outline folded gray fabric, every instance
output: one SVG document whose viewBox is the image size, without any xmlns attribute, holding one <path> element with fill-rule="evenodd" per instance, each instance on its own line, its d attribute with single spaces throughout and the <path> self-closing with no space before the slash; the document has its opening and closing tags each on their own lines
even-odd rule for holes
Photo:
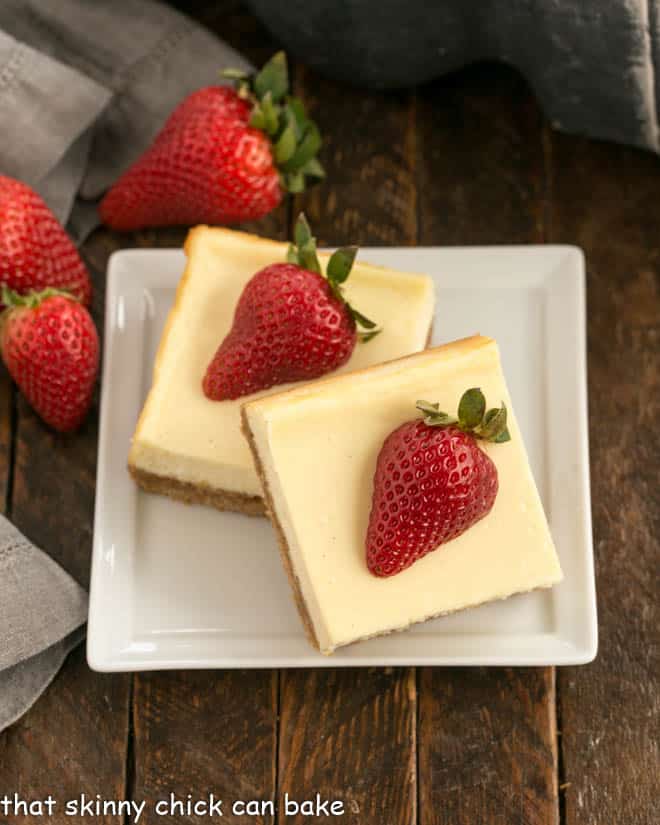
<svg viewBox="0 0 660 825">
<path fill-rule="evenodd" d="M 248 0 L 248 4 L 291 53 L 324 73 L 358 85 L 381 89 L 418 85 L 479 60 L 500 60 L 516 68 L 527 78 L 553 127 L 567 132 L 626 143 L 659 152 L 658 121 L 660 97 L 660 0 L 446 0 L 430 4 L 427 0 L 327 0 Z"/>
<path fill-rule="evenodd" d="M 145 150 L 175 105 L 188 93 L 204 85 L 221 82 L 219 71 L 228 66 L 251 68 L 244 59 L 202 27 L 170 7 L 151 0 L 40 0 L 2 0 L 0 7 L 0 121 L 3 130 L 0 145 L 0 172 L 20 179 L 36 188 L 78 241 L 98 223 L 95 207 L 89 208 L 128 165 Z"/>
<path fill-rule="evenodd" d="M 46 554 L 28 541 L 4 516 L 0 516 L 0 731 L 20 717 L 42 693 L 59 669 L 66 655 L 83 637 L 83 626 L 87 616 L 87 596 L 84 590 Z"/>
</svg>

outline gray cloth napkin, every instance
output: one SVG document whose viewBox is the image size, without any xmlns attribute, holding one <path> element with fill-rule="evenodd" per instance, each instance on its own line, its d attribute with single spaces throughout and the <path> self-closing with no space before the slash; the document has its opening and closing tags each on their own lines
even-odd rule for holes
<svg viewBox="0 0 660 825">
<path fill-rule="evenodd" d="M 37 189 L 75 238 L 82 239 L 98 222 L 95 202 L 120 173 L 147 147 L 173 108 L 186 94 L 202 86 L 220 82 L 220 69 L 230 66 L 249 68 L 248 63 L 210 33 L 170 7 L 147 0 L 0 0 L 0 172 L 21 179 Z M 12 723 L 34 703 L 56 674 L 66 655 L 83 637 L 88 604 L 83 590 L 49 557 L 26 541 L 4 518 L 0 517 L 0 730 Z"/>
<path fill-rule="evenodd" d="M 83 626 L 87 615 L 87 595 L 83 589 L 45 553 L 30 543 L 4 516 L 0 516 L 0 731 L 12 723 L 27 711 L 55 676 L 68 652 L 83 638 Z"/>
<path fill-rule="evenodd" d="M 0 172 L 27 182 L 39 192 L 76 239 L 80 240 L 97 224 L 96 201 L 125 168 L 147 147 L 175 105 L 188 93 L 199 87 L 221 82 L 219 71 L 228 66 L 250 68 L 244 59 L 202 27 L 168 6 L 149 0 L 1 0 L 0 13 Z"/>
</svg>

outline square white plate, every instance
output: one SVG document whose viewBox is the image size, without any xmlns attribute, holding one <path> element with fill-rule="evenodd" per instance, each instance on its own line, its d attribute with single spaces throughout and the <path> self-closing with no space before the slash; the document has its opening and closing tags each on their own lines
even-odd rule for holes
<svg viewBox="0 0 660 825">
<path fill-rule="evenodd" d="M 426 272 L 434 277 L 438 294 L 433 344 L 480 332 L 498 340 L 510 390 L 566 578 L 555 589 L 530 593 L 418 625 L 410 630 L 350 646 L 327 658 L 314 651 L 305 638 L 280 561 L 275 538 L 267 520 L 190 506 L 140 492 L 125 470 L 129 442 L 149 385 L 155 352 L 185 259 L 180 250 L 130 250 L 114 253 L 108 267 L 106 325 L 92 575 L 87 650 L 91 668 L 110 671 L 174 668 L 295 667 L 391 665 L 528 665 L 585 663 L 597 654 L 597 630 L 590 505 L 586 387 L 584 262 L 580 249 L 561 246 L 477 248 L 369 248 L 359 253 L 365 260 L 403 270 Z"/>
</svg>

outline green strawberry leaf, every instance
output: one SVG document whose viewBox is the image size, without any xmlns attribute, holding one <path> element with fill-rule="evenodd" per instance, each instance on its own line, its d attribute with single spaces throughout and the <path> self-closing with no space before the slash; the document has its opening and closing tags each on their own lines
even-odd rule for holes
<svg viewBox="0 0 660 825">
<path fill-rule="evenodd" d="M 416 408 L 424 414 L 424 423 L 430 426 L 446 426 L 457 423 L 457 419 L 438 409 L 440 404 L 432 403 L 420 399 L 416 403 Z"/>
<path fill-rule="evenodd" d="M 264 131 L 266 130 L 266 120 L 264 112 L 261 106 L 257 102 L 252 110 L 249 121 L 249 125 L 254 128 Z"/>
<path fill-rule="evenodd" d="M 382 332 L 382 329 L 378 329 L 368 332 L 362 332 L 358 333 L 359 340 L 363 343 L 367 343 L 377 336 Z"/>
<path fill-rule="evenodd" d="M 303 172 L 293 172 L 285 175 L 284 178 L 284 187 L 290 194 L 295 194 L 303 192 L 305 188 L 305 180 Z"/>
<path fill-rule="evenodd" d="M 227 79 L 234 80 L 247 80 L 250 76 L 249 72 L 241 69 L 229 67 L 225 69 L 220 72 L 221 76 Z"/>
<path fill-rule="evenodd" d="M 311 229 L 305 215 L 302 211 L 297 220 L 294 230 L 294 240 L 298 248 L 301 248 L 313 240 Z"/>
<path fill-rule="evenodd" d="M 454 424 L 464 432 L 476 438 L 490 441 L 494 443 L 505 443 L 511 439 L 507 426 L 507 410 L 504 404 L 499 408 L 492 408 L 484 413 L 486 404 L 483 394 L 479 388 L 473 388 L 466 391 L 459 400 L 458 419 L 439 410 L 439 404 L 425 401 L 416 401 L 416 408 L 424 414 L 424 423 L 430 426 L 446 426 Z"/>
<path fill-rule="evenodd" d="M 303 102 L 299 98 L 293 97 L 289 97 L 287 101 L 288 107 L 295 121 L 300 135 L 303 132 L 308 120 Z"/>
<path fill-rule="evenodd" d="M 287 261 L 295 263 L 304 268 L 322 274 L 321 266 L 316 253 L 316 240 L 312 234 L 311 229 L 304 214 L 301 211 L 294 228 L 294 244 L 290 245 L 287 254 Z"/>
<path fill-rule="evenodd" d="M 321 266 L 317 256 L 315 244 L 312 242 L 299 249 L 299 258 L 300 264 L 303 268 L 317 273 L 322 274 Z"/>
<path fill-rule="evenodd" d="M 372 330 L 376 329 L 377 325 L 376 323 L 365 316 L 349 304 L 347 304 L 352 315 L 355 320 L 359 325 L 368 330 Z"/>
<path fill-rule="evenodd" d="M 457 420 L 456 418 L 445 413 L 440 412 L 433 415 L 426 416 L 424 419 L 424 423 L 430 426 L 442 427 L 457 424 Z"/>
<path fill-rule="evenodd" d="M 458 407 L 458 418 L 461 425 L 466 429 L 472 429 L 478 426 L 482 421 L 486 408 L 486 400 L 484 395 L 479 388 L 473 388 L 466 391 L 461 398 Z"/>
<path fill-rule="evenodd" d="M 19 293 L 11 289 L 4 283 L 2 283 L 0 294 L 0 300 L 6 309 L 18 307 L 36 308 L 41 303 L 49 298 L 58 296 L 63 297 L 75 302 L 79 302 L 79 299 L 69 291 L 52 287 L 46 287 L 40 290 L 31 290 L 26 293 Z"/>
<path fill-rule="evenodd" d="M 358 246 L 348 246 L 336 250 L 329 259 L 326 270 L 326 274 L 329 281 L 334 284 L 341 284 L 345 282 L 351 271 L 358 250 Z"/>
<path fill-rule="evenodd" d="M 288 123 L 275 143 L 274 149 L 275 159 L 278 166 L 283 166 L 288 159 L 294 154 L 296 147 L 296 139 L 294 126 Z"/>
<path fill-rule="evenodd" d="M 317 179 L 321 179 L 325 177 L 325 170 L 317 158 L 311 158 L 300 170 L 303 174 Z"/>
<path fill-rule="evenodd" d="M 475 430 L 475 435 L 485 440 L 494 441 L 506 430 L 507 424 L 507 412 L 506 407 L 503 403 L 499 409 L 493 408 L 487 411 L 483 418 L 482 422 Z"/>
<path fill-rule="evenodd" d="M 292 155 L 283 163 L 282 168 L 285 171 L 295 171 L 302 167 L 316 155 L 321 146 L 321 137 L 318 128 L 314 123 L 310 122 L 307 126 L 303 136 Z"/>
<path fill-rule="evenodd" d="M 275 54 L 263 67 L 254 78 L 253 84 L 255 93 L 258 99 L 262 99 L 270 91 L 273 101 L 278 102 L 287 94 L 289 86 L 288 71 L 285 52 L 281 51 Z"/>
<path fill-rule="evenodd" d="M 268 91 L 261 101 L 260 106 L 263 113 L 264 123 L 263 130 L 272 137 L 275 136 L 279 128 L 279 114 L 276 105 L 273 101 L 271 93 Z"/>
<path fill-rule="evenodd" d="M 418 400 L 416 403 L 416 408 L 420 411 L 424 413 L 429 415 L 433 415 L 439 413 L 439 403 L 433 403 L 422 400 Z M 442 415 L 446 415 L 445 413 L 441 413 Z"/>
</svg>

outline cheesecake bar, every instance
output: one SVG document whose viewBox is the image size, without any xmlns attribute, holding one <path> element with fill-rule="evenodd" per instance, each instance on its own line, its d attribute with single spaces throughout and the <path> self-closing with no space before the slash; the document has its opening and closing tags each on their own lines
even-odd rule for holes
<svg viewBox="0 0 660 825">
<path fill-rule="evenodd" d="M 209 362 L 232 325 L 235 306 L 247 281 L 264 266 L 286 260 L 287 244 L 275 242 L 241 232 L 201 226 L 191 230 L 184 246 L 188 261 L 156 357 L 151 389 L 138 422 L 129 453 L 129 470 L 141 488 L 192 503 L 209 504 L 220 509 L 255 514 L 264 513 L 262 492 L 250 451 L 240 430 L 240 404 L 261 394 L 225 401 L 210 401 L 203 392 L 202 381 Z M 370 265 L 358 260 L 346 285 L 346 298 L 373 316 L 383 331 L 369 342 L 357 342 L 349 361 L 336 373 L 350 371 L 419 351 L 427 344 L 434 311 L 433 282 L 428 276 L 402 273 Z M 280 386 L 269 389 L 270 393 L 287 388 Z M 329 256 L 320 254 L 323 267 Z"/>
<path fill-rule="evenodd" d="M 523 592 L 551 586 L 561 579 L 561 570 L 502 371 L 497 345 L 492 339 L 476 336 L 344 376 L 328 378 L 248 403 L 243 408 L 243 427 L 252 449 L 301 617 L 313 644 L 325 655 L 346 644 L 406 628 L 417 622 Z M 420 398 L 439 402 L 441 410 L 455 411 L 463 391 L 478 386 L 493 404 L 506 403 L 510 441 L 504 444 L 478 443 L 495 464 L 500 485 L 491 511 L 470 528 L 396 575 L 379 579 L 367 569 L 365 543 L 377 457 L 387 436 L 399 425 L 416 418 L 415 404 Z"/>
</svg>

